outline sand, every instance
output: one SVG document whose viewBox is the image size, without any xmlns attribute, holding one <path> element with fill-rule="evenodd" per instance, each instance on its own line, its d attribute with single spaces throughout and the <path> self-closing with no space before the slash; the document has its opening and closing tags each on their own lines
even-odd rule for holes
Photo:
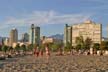
<svg viewBox="0 0 108 72">
<path fill-rule="evenodd" d="M 0 61 L 0 72 L 108 72 L 108 56 L 97 56 L 95 55 L 96 56 L 88 55 L 89 56 L 83 55 L 73 55 L 59 56 L 51 55 L 51 56 L 48 60 L 45 56 L 43 57 L 38 57 L 38 58 L 31 55 L 32 56 L 27 56 L 15 58 L 8 59 L 3 61 Z"/>
</svg>

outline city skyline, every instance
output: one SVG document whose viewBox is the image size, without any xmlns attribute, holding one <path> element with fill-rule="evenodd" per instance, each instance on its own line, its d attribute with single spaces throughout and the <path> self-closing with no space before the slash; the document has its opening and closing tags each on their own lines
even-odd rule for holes
<svg viewBox="0 0 108 72">
<path fill-rule="evenodd" d="M 21 35 L 21 34 L 27 32 L 27 33 L 29 32 L 29 28 L 32 23 L 38 26 L 40 26 L 41 30 L 41 36 L 43 35 L 48 36 L 56 34 L 63 34 L 64 32 L 64 28 L 65 24 L 69 24 L 70 25 L 76 23 L 80 23 L 88 19 L 89 19 L 97 23 L 101 23 L 103 27 L 102 32 L 104 37 L 107 37 L 107 28 L 108 20 L 107 22 L 108 16 L 107 15 L 108 9 L 107 11 L 108 4 L 107 6 L 108 1 L 104 0 L 75 0 L 77 1 L 64 0 L 60 1 L 56 0 L 52 1 L 48 0 L 45 1 L 41 0 L 22 0 L 24 1 L 20 0 L 16 1 L 12 0 L 11 1 L 3 0 L 5 1 L 0 1 L 0 26 L 1 24 L 0 31 L 0 36 L 3 36 L 8 37 L 9 35 L 9 31 L 13 28 L 17 28 L 19 33 L 19 39 Z"/>
</svg>

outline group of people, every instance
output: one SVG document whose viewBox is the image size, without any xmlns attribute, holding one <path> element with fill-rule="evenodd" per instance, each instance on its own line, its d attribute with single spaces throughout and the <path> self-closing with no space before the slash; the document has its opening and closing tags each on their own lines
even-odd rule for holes
<svg viewBox="0 0 108 72">
<path fill-rule="evenodd" d="M 35 47 L 37 48 L 34 48 L 34 55 L 35 57 L 42 56 L 43 56 L 43 52 L 44 52 L 41 48 L 39 51 L 39 47 Z M 48 47 L 46 45 L 45 49 L 45 53 L 48 58 L 50 56 L 50 52 Z"/>
</svg>

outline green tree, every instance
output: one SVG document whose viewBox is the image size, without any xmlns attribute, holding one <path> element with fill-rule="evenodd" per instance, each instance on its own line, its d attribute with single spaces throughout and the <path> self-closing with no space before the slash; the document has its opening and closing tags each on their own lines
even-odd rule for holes
<svg viewBox="0 0 108 72">
<path fill-rule="evenodd" d="M 33 51 L 33 44 L 29 44 L 27 47 L 27 51 Z"/>
<path fill-rule="evenodd" d="M 76 50 L 79 51 L 81 48 L 81 44 L 77 44 L 76 46 Z"/>
<path fill-rule="evenodd" d="M 105 41 L 106 43 L 105 42 L 106 48 L 104 49 L 108 50 L 108 41 Z"/>
<path fill-rule="evenodd" d="M 2 51 L 2 45 L 0 45 L 0 51 Z"/>
<path fill-rule="evenodd" d="M 83 36 L 76 37 L 76 41 L 75 39 L 76 44 L 83 44 L 84 42 Z"/>
<path fill-rule="evenodd" d="M 100 49 L 103 50 L 105 50 L 105 46 L 106 46 L 104 41 L 102 41 L 100 45 Z"/>
<path fill-rule="evenodd" d="M 86 47 L 85 46 L 84 40 L 82 36 L 76 37 L 76 41 L 75 39 L 76 45 L 76 50 L 79 51 L 77 50 L 82 50 Z"/>
<path fill-rule="evenodd" d="M 68 42 L 66 45 L 66 47 L 64 49 L 66 52 L 71 51 L 72 47 L 71 43 Z"/>
<path fill-rule="evenodd" d="M 2 51 L 6 53 L 8 50 L 8 46 L 4 45 L 3 47 L 2 45 Z"/>
<path fill-rule="evenodd" d="M 92 44 L 92 41 L 88 36 L 85 41 L 85 49 L 90 49 L 90 48 Z"/>
<path fill-rule="evenodd" d="M 94 43 L 93 46 L 94 51 L 95 50 L 99 50 L 100 48 L 100 44 L 98 43 Z"/>
<path fill-rule="evenodd" d="M 92 40 L 89 38 L 87 37 L 84 41 L 83 36 L 78 36 L 80 37 L 76 37 L 75 44 L 76 42 L 76 46 L 75 47 L 77 51 L 82 50 L 83 50 L 83 52 L 86 50 L 90 49 L 90 48 L 92 44 Z"/>
<path fill-rule="evenodd" d="M 21 50 L 26 51 L 26 45 L 22 45 L 21 48 Z"/>
<path fill-rule="evenodd" d="M 100 47 L 101 50 L 108 50 L 108 41 L 102 41 Z"/>
<path fill-rule="evenodd" d="M 9 48 L 8 46 L 8 51 L 14 50 L 13 49 L 13 47 L 11 45 Z"/>
<path fill-rule="evenodd" d="M 18 43 L 15 48 L 16 51 L 22 50 L 21 49 Z"/>
<path fill-rule="evenodd" d="M 50 46 L 52 51 L 54 52 L 58 51 L 59 45 L 60 44 L 55 43 Z"/>
</svg>

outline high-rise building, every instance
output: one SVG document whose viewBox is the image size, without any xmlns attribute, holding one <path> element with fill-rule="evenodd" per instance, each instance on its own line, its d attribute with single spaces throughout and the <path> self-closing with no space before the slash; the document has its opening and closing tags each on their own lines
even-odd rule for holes
<svg viewBox="0 0 108 72">
<path fill-rule="evenodd" d="M 22 33 L 22 37 L 21 41 L 24 42 L 28 42 L 29 40 L 29 34 L 28 33 L 24 33 L 23 35 Z"/>
<path fill-rule="evenodd" d="M 12 43 L 17 43 L 18 41 L 18 32 L 16 28 L 13 28 L 10 32 L 10 36 L 9 41 L 11 46 L 14 44 Z"/>
<path fill-rule="evenodd" d="M 69 27 L 67 23 L 65 26 L 64 35 L 64 41 L 65 47 L 67 43 L 73 44 L 72 43 L 72 27 L 70 25 Z"/>
<path fill-rule="evenodd" d="M 30 30 L 29 40 L 30 44 L 35 44 L 40 45 L 40 27 L 38 27 L 36 26 L 35 28 L 34 24 L 32 24 Z"/>
<path fill-rule="evenodd" d="M 64 38 L 64 43 L 66 46 L 67 41 L 68 42 L 72 44 L 72 46 L 75 46 L 76 37 L 83 36 L 84 41 L 86 38 L 90 38 L 93 42 L 94 43 L 101 43 L 102 35 L 102 24 L 100 24 L 93 22 L 89 20 L 88 20 L 83 23 L 79 24 L 75 24 L 71 26 L 66 25 L 65 29 Z"/>
</svg>

